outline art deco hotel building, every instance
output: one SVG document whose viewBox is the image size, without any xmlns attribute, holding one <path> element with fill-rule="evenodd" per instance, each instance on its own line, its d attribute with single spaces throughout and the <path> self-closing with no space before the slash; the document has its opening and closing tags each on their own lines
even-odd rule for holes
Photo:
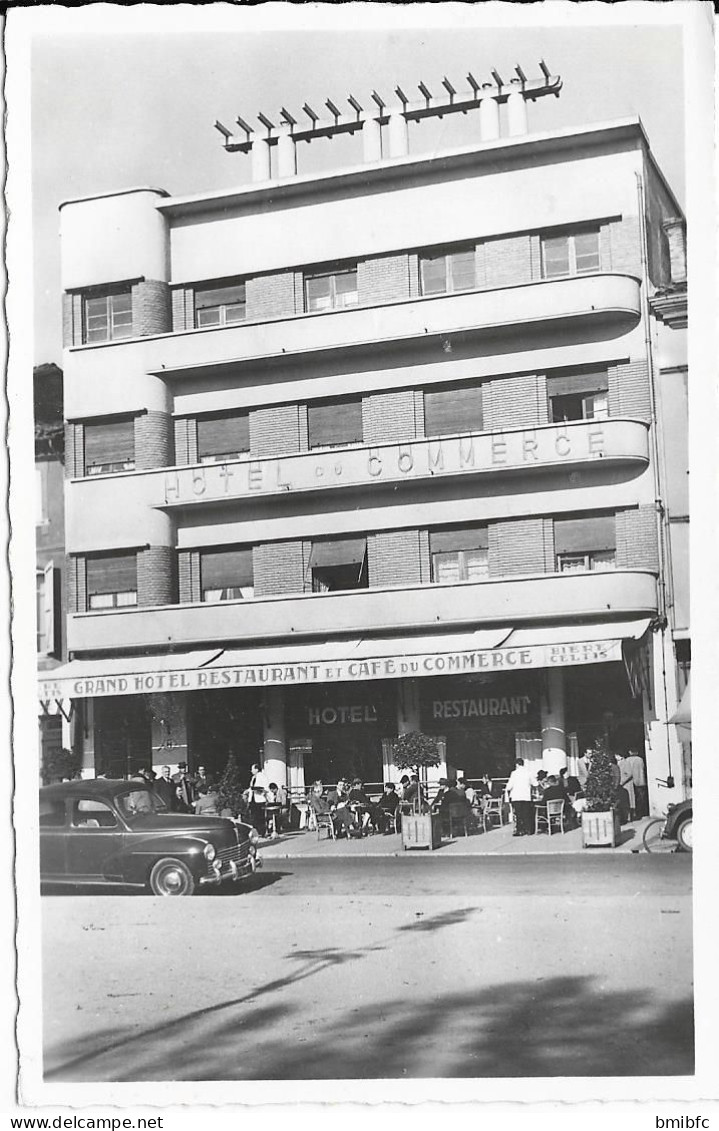
<svg viewBox="0 0 719 1131">
<path fill-rule="evenodd" d="M 675 316 L 683 261 L 684 219 L 637 119 L 529 134 L 526 117 L 536 99 L 558 94 L 562 83 L 542 63 L 538 78 L 500 76 L 409 96 L 403 91 L 302 110 L 220 129 L 229 160 L 247 165 L 245 182 L 233 190 L 179 197 L 145 186 L 69 201 L 61 206 L 66 437 L 67 665 L 41 675 L 40 699 L 65 706 L 68 736 L 89 776 L 182 761 L 220 771 L 232 751 L 245 773 L 260 751 L 270 778 L 294 788 L 347 773 L 373 783 L 393 775 L 390 744 L 398 733 L 419 729 L 441 738 L 442 772 L 507 776 L 517 751 L 554 769 L 600 734 L 619 750 L 635 744 L 647 758 L 651 805 L 660 809 L 689 791 L 689 745 L 672 722 L 688 673 L 685 318 Z M 468 145 L 415 155 L 409 139 L 434 116 L 463 112 Z M 355 163 L 329 172 L 297 173 L 304 147 L 341 135 L 357 146 Z"/>
</svg>

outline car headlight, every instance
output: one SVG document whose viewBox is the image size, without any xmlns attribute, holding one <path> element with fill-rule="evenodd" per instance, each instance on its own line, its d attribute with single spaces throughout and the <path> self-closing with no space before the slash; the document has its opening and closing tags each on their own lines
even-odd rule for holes
<svg viewBox="0 0 719 1131">
<path fill-rule="evenodd" d="M 248 836 L 250 843 L 255 845 L 259 842 L 260 838 L 258 831 L 253 827 L 252 827 L 249 832 Z"/>
<path fill-rule="evenodd" d="M 204 855 L 208 862 L 212 862 L 215 858 L 217 853 L 215 848 L 213 844 L 208 843 L 204 845 L 203 851 Z"/>
</svg>

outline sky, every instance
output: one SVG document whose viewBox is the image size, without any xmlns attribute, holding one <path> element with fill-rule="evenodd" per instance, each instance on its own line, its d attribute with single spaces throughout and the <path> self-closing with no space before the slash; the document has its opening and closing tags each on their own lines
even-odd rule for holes
<svg viewBox="0 0 719 1131">
<path fill-rule="evenodd" d="M 681 28 L 675 27 L 627 26 L 527 27 L 449 26 L 403 26 L 372 28 L 352 19 L 351 4 L 338 30 L 255 30 L 246 12 L 236 11 L 230 30 L 189 33 L 178 30 L 172 7 L 161 13 L 165 21 L 137 33 L 85 31 L 34 35 L 32 45 L 32 153 L 36 364 L 62 361 L 58 205 L 65 199 L 148 184 L 179 196 L 237 186 L 250 180 L 249 157 L 226 153 L 213 123 L 218 118 L 232 128 L 238 114 L 252 123 L 260 110 L 274 120 L 282 105 L 300 119 L 304 102 L 320 110 L 328 97 L 342 107 L 350 92 L 363 104 L 374 88 L 389 101 L 397 84 L 414 97 L 420 80 L 439 93 L 444 74 L 460 89 L 465 89 L 468 70 L 485 82 L 494 67 L 507 79 L 518 62 L 529 78 L 540 77 L 540 58 L 564 81 L 559 99 L 548 97 L 529 105 L 529 131 L 557 129 L 640 115 L 655 155 L 679 201 L 684 201 L 684 123 Z M 470 113 L 412 127 L 411 153 L 469 144 L 478 137 L 478 114 Z M 299 172 L 308 172 L 355 163 L 357 151 L 346 137 L 299 147 Z"/>
</svg>

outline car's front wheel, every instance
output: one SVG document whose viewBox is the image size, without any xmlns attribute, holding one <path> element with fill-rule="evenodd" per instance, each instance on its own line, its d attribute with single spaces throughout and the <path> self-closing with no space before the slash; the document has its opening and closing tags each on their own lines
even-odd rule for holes
<svg viewBox="0 0 719 1131">
<path fill-rule="evenodd" d="M 150 872 L 149 885 L 153 894 L 160 896 L 191 896 L 195 889 L 195 880 L 190 870 L 184 862 L 171 858 L 165 858 L 157 861 Z"/>
<path fill-rule="evenodd" d="M 687 816 L 677 827 L 675 831 L 676 838 L 681 851 L 692 853 L 693 849 L 693 839 L 692 816 Z"/>
</svg>

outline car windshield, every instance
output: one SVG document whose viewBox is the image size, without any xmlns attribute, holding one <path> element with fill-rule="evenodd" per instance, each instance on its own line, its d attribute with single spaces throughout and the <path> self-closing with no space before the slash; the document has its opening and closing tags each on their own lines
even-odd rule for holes
<svg viewBox="0 0 719 1131">
<path fill-rule="evenodd" d="M 167 806 L 155 792 L 148 788 L 140 786 L 138 788 L 117 797 L 117 804 L 122 814 L 127 820 L 132 821 L 148 815 L 167 812 Z"/>
</svg>

